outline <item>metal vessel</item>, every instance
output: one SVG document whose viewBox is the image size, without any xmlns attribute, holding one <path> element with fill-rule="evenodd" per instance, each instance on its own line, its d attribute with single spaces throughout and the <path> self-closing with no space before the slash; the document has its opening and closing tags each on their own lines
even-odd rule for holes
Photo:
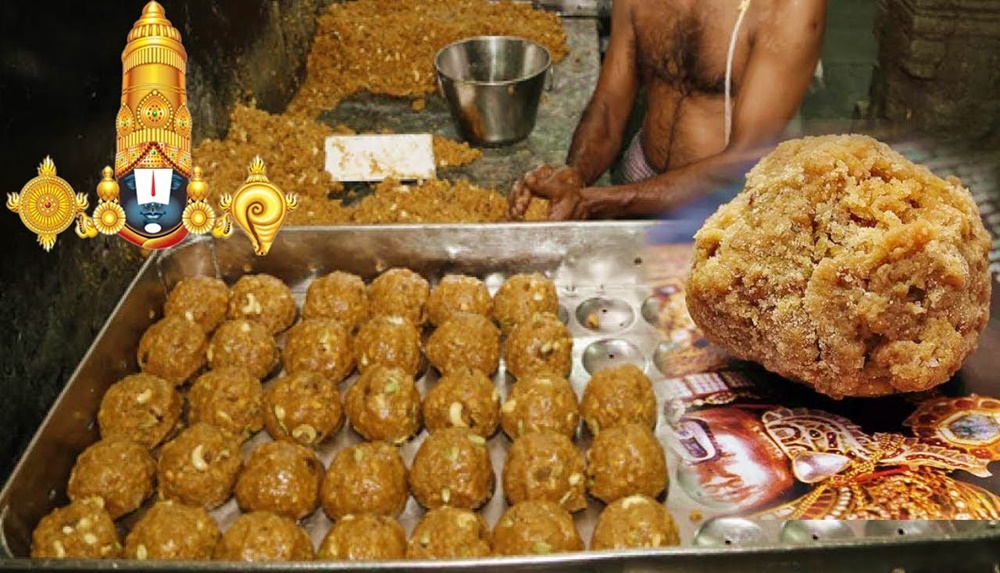
<svg viewBox="0 0 1000 573">
<path fill-rule="evenodd" d="M 465 39 L 442 48 L 435 57 L 435 67 L 441 92 L 448 103 L 453 118 L 464 139 L 475 145 L 495 146 L 511 144 L 526 138 L 534 128 L 540 99 L 551 67 L 551 56 L 545 47 L 525 39 L 505 36 L 479 36 Z"/>
</svg>

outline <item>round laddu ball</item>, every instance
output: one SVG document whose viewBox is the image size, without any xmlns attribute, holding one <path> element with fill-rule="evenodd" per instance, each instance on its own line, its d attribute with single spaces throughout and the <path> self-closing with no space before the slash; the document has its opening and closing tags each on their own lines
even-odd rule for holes
<svg viewBox="0 0 1000 573">
<path fill-rule="evenodd" d="M 563 377 L 544 374 L 523 379 L 513 385 L 506 402 L 501 406 L 501 427 L 512 440 L 535 431 L 554 431 L 573 439 L 579 426 L 580 415 L 577 396 L 569 382 Z"/>
<path fill-rule="evenodd" d="M 148 560 L 206 560 L 211 559 L 213 551 L 221 535 L 218 524 L 204 508 L 185 505 L 168 500 L 157 502 L 134 525 L 126 538 L 124 556 L 129 559 Z"/>
<path fill-rule="evenodd" d="M 284 366 L 287 372 L 312 371 L 322 374 L 337 383 L 343 381 L 354 370 L 354 361 L 351 349 L 351 340 L 349 332 L 338 322 L 328 319 L 309 319 L 298 323 L 289 330 L 282 353 Z"/>
<path fill-rule="evenodd" d="M 228 286 L 222 280 L 211 277 L 200 276 L 183 279 L 174 286 L 167 298 L 164 308 L 164 316 L 178 316 L 197 323 L 206 333 L 211 333 L 226 318 L 228 302 L 230 294 Z"/>
<path fill-rule="evenodd" d="M 440 372 L 446 374 L 459 369 L 468 368 L 478 370 L 490 376 L 498 369 L 500 350 L 500 331 L 488 317 L 477 314 L 456 314 L 436 328 L 427 341 L 427 356 L 430 363 Z"/>
<path fill-rule="evenodd" d="M 214 333 L 208 346 L 207 355 L 208 362 L 211 369 L 230 367 L 238 368 L 261 380 L 267 378 L 279 365 L 279 350 L 274 338 L 264 325 L 257 322 L 241 319 L 224 321 Z"/>
<path fill-rule="evenodd" d="M 367 320 L 370 314 L 370 307 L 366 285 L 359 276 L 341 271 L 334 271 L 311 282 L 307 290 L 303 311 L 304 319 L 323 318 L 334 320 L 340 323 L 350 332 Z"/>
<path fill-rule="evenodd" d="M 428 511 L 416 525 L 407 546 L 406 555 L 407 559 L 456 559 L 486 557 L 491 555 L 491 531 L 483 517 L 472 510 L 444 506 Z"/>
<path fill-rule="evenodd" d="M 557 503 L 566 510 L 573 512 L 585 509 L 587 505 L 584 466 L 582 456 L 569 438 L 562 434 L 548 431 L 530 433 L 516 439 L 508 451 L 502 473 L 503 489 L 508 500 L 513 504 L 529 500 L 545 500 Z"/>
<path fill-rule="evenodd" d="M 544 554 L 578 551 L 584 550 L 584 545 L 570 513 L 555 503 L 548 501 L 535 500 L 518 503 L 512 506 L 502 515 L 493 531 L 493 547 L 496 555 L 521 555 Z"/>
<path fill-rule="evenodd" d="M 265 274 L 246 275 L 237 280 L 231 290 L 227 314 L 229 319 L 244 319 L 261 323 L 272 336 L 284 331 L 292 325 L 298 312 L 291 289 L 276 277 Z"/>
<path fill-rule="evenodd" d="M 227 561 L 243 561 L 247 562 L 270 561 L 284 562 L 289 561 L 306 561 L 313 560 L 315 556 L 311 540 L 307 532 L 293 520 L 267 511 L 256 511 L 240 515 L 223 535 L 217 544 L 213 553 L 213 559 Z"/>
<path fill-rule="evenodd" d="M 422 326 L 426 319 L 426 313 L 425 306 L 430 294 L 430 287 L 428 281 L 418 274 L 408 269 L 400 268 L 393 268 L 382 273 L 371 282 L 368 291 L 372 315 L 399 316 L 405 318 L 417 326 Z"/>
<path fill-rule="evenodd" d="M 406 543 L 405 532 L 401 525 L 393 518 L 382 515 L 362 514 L 346 516 L 336 522 L 330 529 L 321 543 L 317 554 L 319 559 L 326 560 L 397 560 L 405 557 Z"/>
<path fill-rule="evenodd" d="M 667 489 L 668 477 L 664 450 L 650 428 L 640 424 L 628 424 L 601 431 L 594 439 L 586 455 L 588 489 L 591 495 L 607 503 L 629 496 L 640 494 L 655 498 Z"/>
<path fill-rule="evenodd" d="M 244 442 L 263 427 L 263 388 L 259 380 L 242 369 L 230 367 L 225 367 L 216 370 L 212 370 L 198 377 L 192 385 L 188 395 L 189 409 L 189 422 L 193 424 L 203 422 L 213 425 Z"/>
<path fill-rule="evenodd" d="M 429 431 L 452 427 L 466 427 L 481 436 L 488 438 L 495 434 L 499 425 L 500 415 L 500 395 L 492 380 L 480 371 L 466 368 L 456 370 L 440 378 L 424 399 L 423 406 L 424 423 Z"/>
<path fill-rule="evenodd" d="M 313 450 L 296 443 L 285 441 L 275 441 L 260 445 L 250 455 L 236 483 L 234 492 L 239 506 L 245 511 L 255 511 L 264 510 L 297 520 L 310 514 L 318 507 L 320 486 L 324 471 L 323 466 Z"/>
<path fill-rule="evenodd" d="M 514 326 L 529 319 L 537 313 L 550 313 L 558 316 L 558 295 L 553 282 L 538 272 L 530 274 L 516 274 L 506 279 L 494 296 L 494 316 L 501 327 L 504 333 L 508 333 Z"/>
<path fill-rule="evenodd" d="M 207 340 L 204 331 L 195 323 L 178 316 L 168 316 L 150 326 L 141 337 L 137 354 L 138 363 L 141 370 L 146 373 L 158 376 L 178 386 L 184 384 L 204 366 L 206 359 Z"/>
<path fill-rule="evenodd" d="M 601 430 L 629 423 L 637 423 L 646 425 L 651 428 L 655 426 L 657 415 L 656 399 L 651 381 L 637 366 L 627 364 L 601 369 L 593 375 L 586 386 L 580 406 L 581 413 L 588 428 L 593 435 L 597 435 Z"/>
<path fill-rule="evenodd" d="M 686 299 L 690 314 L 707 339 L 741 359 L 758 362 L 767 369 L 833 397 L 872 396 L 927 390 L 949 379 L 976 346 L 988 319 L 991 283 L 988 261 L 991 242 L 970 193 L 955 179 L 943 180 L 872 138 L 855 134 L 806 138 L 784 142 L 749 171 L 744 191 L 709 218 L 697 234 Z"/>
<path fill-rule="evenodd" d="M 156 447 L 171 435 L 179 426 L 183 399 L 174 386 L 161 378 L 148 374 L 134 374 L 125 377 L 108 388 L 102 399 L 98 413 L 98 424 L 102 438 L 122 437 L 133 441 L 149 449 Z"/>
<path fill-rule="evenodd" d="M 153 493 L 156 470 L 156 462 L 145 447 L 125 438 L 115 437 L 98 441 L 86 449 L 79 455 L 71 472 L 67 488 L 67 495 L 72 500 L 100 497 L 104 500 L 105 509 L 114 520 L 135 510 Z"/>
<path fill-rule="evenodd" d="M 505 342 L 505 357 L 507 371 L 519 379 L 527 376 L 547 373 L 567 377 L 571 373 L 573 339 L 567 328 L 553 313 L 539 313 L 513 327 Z"/>
<path fill-rule="evenodd" d="M 414 377 L 420 369 L 421 359 L 421 334 L 418 328 L 409 320 L 400 316 L 377 315 L 362 325 L 353 341 L 353 355 L 361 373 L 376 365 L 400 368 Z"/>
<path fill-rule="evenodd" d="M 495 477 L 486 441 L 483 437 L 465 428 L 449 428 L 439 430 L 428 435 L 415 455 L 409 476 L 410 490 L 422 506 L 431 509 L 447 505 L 460 508 L 477 509 L 486 503 L 492 496 L 495 484 Z"/>
<path fill-rule="evenodd" d="M 239 442 L 216 427 L 200 422 L 184 430 L 174 439 L 162 447 L 158 464 L 157 475 L 160 498 L 174 500 L 184 504 L 212 509 L 221 505 L 230 498 L 234 484 L 242 466 L 242 459 Z"/>
<path fill-rule="evenodd" d="M 397 517 L 404 509 L 408 497 L 407 470 L 397 447 L 384 442 L 363 442 L 341 449 L 334 457 L 323 479 L 320 496 L 323 508 L 331 519 L 336 520 L 348 515 L 368 513 Z"/>
<path fill-rule="evenodd" d="M 375 366 L 362 373 L 346 394 L 344 407 L 352 428 L 367 440 L 376 441 L 386 441 L 398 444 L 406 441 L 416 435 L 421 425 L 421 398 L 412 376 L 400 369 L 381 366 Z"/>
<path fill-rule="evenodd" d="M 643 495 L 635 495 L 619 499 L 607 505 L 598 517 L 591 541 L 591 550 L 599 550 L 641 548 L 650 548 L 679 545 L 679 528 L 666 508 L 654 499 Z"/>
<path fill-rule="evenodd" d="M 303 371 L 278 378 L 267 387 L 264 394 L 264 425 L 270 435 L 277 440 L 289 440 L 308 446 L 317 446 L 336 433 L 343 425 L 344 417 L 340 394 L 335 382 L 315 372 Z"/>
<path fill-rule="evenodd" d="M 32 534 L 31 557 L 35 559 L 113 559 L 121 556 L 122 548 L 112 519 L 104 507 L 104 502 L 100 497 L 74 500 L 68 505 L 54 510 L 41 519 Z"/>
<path fill-rule="evenodd" d="M 463 275 L 444 275 L 431 291 L 427 304 L 427 313 L 429 322 L 438 327 L 456 314 L 465 313 L 478 314 L 488 317 L 492 317 L 493 302 L 488 289 L 482 281 L 475 277 Z"/>
</svg>

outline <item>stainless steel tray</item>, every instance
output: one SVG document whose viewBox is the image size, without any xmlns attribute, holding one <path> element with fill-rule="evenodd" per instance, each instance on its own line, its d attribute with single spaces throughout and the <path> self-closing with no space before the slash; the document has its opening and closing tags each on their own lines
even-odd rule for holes
<svg viewBox="0 0 1000 573">
<path fill-rule="evenodd" d="M 282 231 L 267 257 L 257 257 L 243 235 L 224 241 L 197 239 L 152 257 L 143 267 L 56 402 L 0 495 L 0 553 L 8 557 L 0 567 L 29 568 L 59 568 L 322 569 L 362 568 L 366 565 L 341 562 L 272 565 L 212 563 L 155 564 L 132 562 L 48 562 L 27 560 L 32 528 L 50 509 L 65 503 L 65 485 L 76 455 L 99 438 L 94 420 L 104 389 L 124 375 L 137 371 L 135 352 L 141 332 L 159 317 L 167 291 L 181 278 L 194 275 L 215 275 L 231 283 L 242 274 L 266 272 L 284 279 L 301 298 L 310 280 L 337 268 L 370 278 L 388 267 L 406 266 L 432 279 L 451 272 L 480 276 L 494 292 L 507 274 L 537 270 L 550 276 L 558 287 L 562 314 L 575 339 L 572 384 L 581 393 L 591 370 L 603 363 L 627 361 L 643 366 L 654 380 L 663 379 L 651 360 L 661 336 L 643 316 L 642 306 L 652 292 L 645 270 L 652 258 L 643 240 L 650 225 L 634 222 L 577 224 L 396 226 L 288 228 Z M 1000 561 L 1000 528 L 996 522 L 936 522 L 830 523 L 722 518 L 700 523 L 691 521 L 673 493 L 667 500 L 682 530 L 681 547 L 629 552 L 587 552 L 563 555 L 448 562 L 404 562 L 379 564 L 379 568 L 402 570 L 436 568 L 655 570 L 718 570 L 749 567 L 758 570 L 837 570 L 860 564 L 881 570 L 946 567 L 950 570 L 996 566 Z M 1000 359 L 993 350 L 1000 342 L 1000 328 L 992 321 L 979 352 L 967 363 L 967 389 L 988 394 Z M 319 453 L 327 463 L 336 449 L 359 438 L 346 428 Z M 318 543 L 329 523 L 320 510 L 304 522 Z M 586 541 L 599 507 L 594 503 L 575 519 Z M 501 433 L 490 441 L 497 472 L 509 441 Z M 483 514 L 492 525 L 505 506 L 499 489 Z M 400 520 L 409 531 L 422 512 L 412 499 Z M 237 512 L 232 500 L 215 513 L 224 528 Z M 603 311 L 606 318 L 598 328 L 587 327 L 586 315 Z M 502 395 L 510 383 L 502 369 L 495 378 Z M 422 391 L 437 378 L 431 369 L 419 380 Z M 404 457 L 409 463 L 420 438 L 404 447 Z M 267 434 L 261 433 L 244 448 L 248 451 Z M 586 435 L 580 435 L 579 446 L 586 447 Z M 658 397 L 662 403 L 664 389 L 658 385 Z"/>
</svg>

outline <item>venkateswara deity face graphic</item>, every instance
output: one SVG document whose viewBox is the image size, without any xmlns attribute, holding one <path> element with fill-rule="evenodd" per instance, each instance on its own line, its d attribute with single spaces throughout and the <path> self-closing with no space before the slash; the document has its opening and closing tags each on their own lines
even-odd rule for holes
<svg viewBox="0 0 1000 573">
<path fill-rule="evenodd" d="M 767 434 L 759 416 L 742 408 L 724 407 L 686 413 L 674 427 L 671 445 L 680 458 L 677 470 L 677 482 L 686 494 L 703 505 L 722 511 L 736 513 L 766 507 L 790 498 L 798 488 L 788 458 Z"/>
<path fill-rule="evenodd" d="M 126 215 L 126 228 L 133 233 L 146 239 L 165 237 L 181 229 L 182 223 L 182 213 L 187 201 L 186 188 L 188 179 L 176 170 L 168 168 L 137 168 L 119 179 L 120 193 L 120 200 Z M 122 234 L 128 238 L 128 234 Z"/>
</svg>

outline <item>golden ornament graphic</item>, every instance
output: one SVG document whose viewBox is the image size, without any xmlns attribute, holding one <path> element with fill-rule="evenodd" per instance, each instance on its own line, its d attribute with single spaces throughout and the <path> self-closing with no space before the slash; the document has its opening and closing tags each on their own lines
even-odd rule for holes
<svg viewBox="0 0 1000 573">
<path fill-rule="evenodd" d="M 93 223 L 100 234 L 110 235 L 117 234 L 125 226 L 125 214 L 123 209 L 116 200 L 115 201 L 101 202 L 95 209 L 93 213 Z"/>
<path fill-rule="evenodd" d="M 196 234 L 203 234 L 212 230 L 215 223 L 215 214 L 209 205 L 203 201 L 193 201 L 188 204 L 182 215 L 184 227 L 191 233 Z"/>
<path fill-rule="evenodd" d="M 194 169 L 192 178 L 187 187 L 187 193 L 190 200 L 195 201 L 203 201 L 209 196 L 209 187 L 202 177 L 202 169 L 196 166 Z"/>
<path fill-rule="evenodd" d="M 949 397 L 941 396 L 924 401 L 903 423 L 911 427 L 915 435 L 930 443 L 961 450 L 976 457 L 989 461 L 1000 460 L 1000 399 L 974 394 L 962 397 Z"/>
<path fill-rule="evenodd" d="M 202 177 L 202 171 L 200 167 L 195 167 L 191 179 L 186 188 L 188 203 L 182 214 L 182 222 L 185 229 L 189 232 L 195 234 L 203 234 L 212 230 L 216 220 L 216 215 L 206 200 L 209 194 L 209 187 Z"/>
<path fill-rule="evenodd" d="M 93 226 L 85 212 L 88 207 L 88 201 L 85 194 L 75 194 L 71 186 L 56 174 L 56 166 L 50 157 L 46 157 L 38 168 L 38 176 L 29 181 L 19 193 L 8 194 L 7 205 L 8 209 L 19 214 L 23 224 L 32 232 L 38 235 L 38 241 L 46 251 L 50 251 L 55 243 L 57 235 L 72 225 L 75 219 L 79 219 L 76 231 L 81 238 L 92 236 Z"/>
<path fill-rule="evenodd" d="M 955 470 L 963 470 L 979 477 L 988 477 L 987 461 L 959 450 L 892 433 L 867 434 L 854 422 L 828 412 L 803 408 L 776 407 L 764 413 L 762 419 L 767 434 L 790 459 L 796 479 L 815 487 L 802 497 L 759 514 L 763 517 L 789 519 L 993 519 L 1000 517 L 1000 497 L 985 489 L 955 479 L 946 474 Z M 925 495 L 917 492 L 940 492 L 940 495 Z"/>
<path fill-rule="evenodd" d="M 102 173 L 103 177 L 101 182 L 97 185 L 97 192 L 99 197 L 102 202 L 111 201 L 117 201 L 119 192 L 119 187 L 113 176 L 113 171 L 110 166 L 106 166 Z"/>
<path fill-rule="evenodd" d="M 97 186 L 97 193 L 100 201 L 93 213 L 93 224 L 97 232 L 106 235 L 113 235 L 122 231 L 126 222 L 126 215 L 119 202 L 119 185 L 113 177 L 113 171 L 109 165 L 102 170 L 102 179 Z"/>
<path fill-rule="evenodd" d="M 266 255 L 289 212 L 298 206 L 298 197 L 294 194 L 285 194 L 280 188 L 268 180 L 266 173 L 266 165 L 258 155 L 249 165 L 249 174 L 245 183 L 231 197 L 227 194 L 220 199 L 220 206 L 224 214 L 216 223 L 213 234 L 218 237 L 227 237 L 232 231 L 230 217 L 240 226 L 252 241 L 257 255 Z"/>
</svg>

